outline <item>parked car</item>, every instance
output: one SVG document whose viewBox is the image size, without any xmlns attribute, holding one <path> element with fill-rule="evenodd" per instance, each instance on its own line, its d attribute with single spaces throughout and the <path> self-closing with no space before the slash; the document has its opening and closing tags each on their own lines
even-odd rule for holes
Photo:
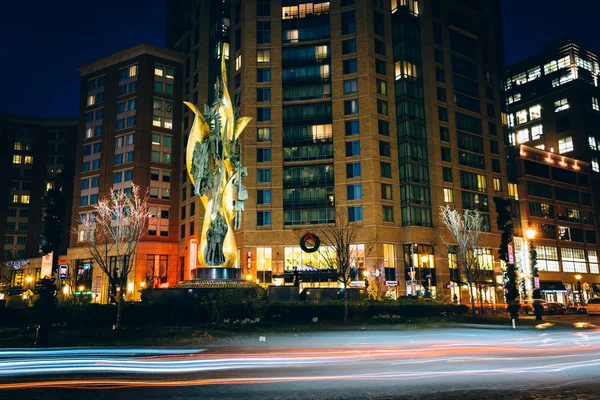
<svg viewBox="0 0 600 400">
<path fill-rule="evenodd" d="M 600 298 L 593 298 L 588 300 L 586 309 L 588 315 L 599 315 L 600 313 Z"/>
<path fill-rule="evenodd" d="M 543 304 L 544 308 L 544 314 L 547 315 L 554 315 L 558 314 L 565 315 L 567 314 L 567 310 L 564 304 L 555 302 L 549 302 Z"/>
<path fill-rule="evenodd" d="M 533 307 L 531 303 L 529 302 L 522 302 L 520 306 L 520 308 L 519 312 L 522 314 L 531 314 L 533 310 Z"/>
</svg>

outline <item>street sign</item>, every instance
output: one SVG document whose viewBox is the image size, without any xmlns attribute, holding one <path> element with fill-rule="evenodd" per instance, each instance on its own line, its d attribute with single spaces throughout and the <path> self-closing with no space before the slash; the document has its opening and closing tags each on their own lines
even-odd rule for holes
<svg viewBox="0 0 600 400">
<path fill-rule="evenodd" d="M 66 280 L 68 276 L 68 272 L 69 266 L 65 264 L 60 264 L 59 267 L 58 279 L 61 280 Z"/>
<path fill-rule="evenodd" d="M 397 286 L 398 284 L 398 282 L 396 281 L 387 281 L 385 282 L 386 286 Z"/>
<path fill-rule="evenodd" d="M 351 281 L 350 283 L 350 287 L 365 287 L 365 281 Z"/>
</svg>

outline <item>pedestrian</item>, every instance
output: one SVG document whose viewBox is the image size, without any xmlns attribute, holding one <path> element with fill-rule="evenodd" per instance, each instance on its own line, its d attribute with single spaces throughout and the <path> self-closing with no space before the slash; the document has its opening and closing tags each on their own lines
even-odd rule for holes
<svg viewBox="0 0 600 400">
<path fill-rule="evenodd" d="M 508 307 L 508 310 L 511 316 L 511 318 L 512 324 L 515 329 L 519 322 L 519 314 L 520 304 L 518 300 L 515 300 L 511 301 Z"/>
<path fill-rule="evenodd" d="M 536 321 L 542 321 L 542 317 L 544 309 L 543 304 L 541 300 L 535 300 L 533 305 L 534 311 L 534 313 L 536 317 Z"/>
</svg>

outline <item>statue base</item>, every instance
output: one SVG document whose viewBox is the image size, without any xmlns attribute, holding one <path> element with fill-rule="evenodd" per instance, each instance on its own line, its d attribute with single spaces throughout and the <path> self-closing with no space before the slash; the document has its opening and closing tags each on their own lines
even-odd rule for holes
<svg viewBox="0 0 600 400">
<path fill-rule="evenodd" d="M 203 267 L 192 270 L 192 279 L 215 280 L 220 280 L 224 279 L 231 280 L 243 280 L 243 270 L 240 268 L 211 267 L 210 267 Z"/>
</svg>

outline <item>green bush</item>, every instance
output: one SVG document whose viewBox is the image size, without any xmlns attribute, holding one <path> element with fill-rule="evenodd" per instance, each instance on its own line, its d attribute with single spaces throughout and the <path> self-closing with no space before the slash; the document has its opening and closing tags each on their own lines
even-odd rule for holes
<svg viewBox="0 0 600 400">
<path fill-rule="evenodd" d="M 415 301 L 410 303 L 398 302 L 354 302 L 349 304 L 349 318 L 358 319 L 367 319 L 382 315 L 395 315 L 404 318 L 434 317 L 458 315 L 466 313 L 469 309 L 464 305 L 444 304 L 432 302 L 419 302 Z M 272 303 L 267 309 L 267 318 L 274 321 L 301 322 L 310 322 L 314 316 L 322 320 L 343 321 L 344 313 L 344 301 L 334 301 L 321 304 L 313 303 L 291 302 Z"/>
</svg>

